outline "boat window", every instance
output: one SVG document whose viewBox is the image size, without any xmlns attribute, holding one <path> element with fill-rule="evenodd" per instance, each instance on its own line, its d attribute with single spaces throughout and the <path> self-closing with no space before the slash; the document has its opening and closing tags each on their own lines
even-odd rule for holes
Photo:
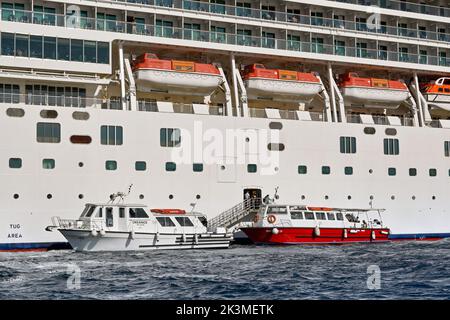
<svg viewBox="0 0 450 320">
<path fill-rule="evenodd" d="M 327 215 L 327 219 L 330 220 L 336 220 L 335 218 L 335 214 L 331 212 L 328 212 Z"/>
<path fill-rule="evenodd" d="M 343 221 L 343 214 L 341 212 L 337 212 L 339 213 L 336 213 L 336 216 L 337 220 L 342 221 Z"/>
<path fill-rule="evenodd" d="M 95 216 L 97 218 L 102 218 L 103 216 L 103 209 L 104 208 L 100 207 Z"/>
<path fill-rule="evenodd" d="M 290 206 L 289 208 L 291 212 L 294 211 L 302 211 L 306 209 L 304 206 Z"/>
<path fill-rule="evenodd" d="M 119 217 L 121 218 L 125 218 L 125 208 L 119 208 Z"/>
<path fill-rule="evenodd" d="M 85 217 L 91 217 L 96 207 L 97 206 L 90 206 L 88 210 L 85 215 Z"/>
<path fill-rule="evenodd" d="M 175 218 L 177 222 L 178 222 L 180 226 L 189 226 L 187 227 L 193 226 L 193 224 L 191 220 L 187 217 L 177 217 Z"/>
<path fill-rule="evenodd" d="M 308 220 L 312 220 L 316 219 L 314 217 L 314 213 L 312 212 L 305 212 L 305 219 Z"/>
<path fill-rule="evenodd" d="M 443 88 L 438 88 L 438 92 L 444 92 Z"/>
<path fill-rule="evenodd" d="M 157 220 L 161 226 L 166 227 L 174 227 L 175 225 L 171 218 L 169 217 L 156 217 Z"/>
<path fill-rule="evenodd" d="M 267 214 L 287 214 L 287 208 L 284 206 L 270 206 L 267 211 Z"/>
<path fill-rule="evenodd" d="M 351 222 L 359 222 L 358 218 L 356 217 L 352 214 L 346 214 L 345 216 L 348 221 Z"/>
<path fill-rule="evenodd" d="M 132 218 L 148 218 L 148 216 L 144 209 L 140 208 L 130 208 L 129 211 L 129 217 Z"/>
<path fill-rule="evenodd" d="M 291 218 L 293 219 L 297 219 L 302 220 L 303 218 L 303 212 L 297 211 L 291 211 Z"/>
<path fill-rule="evenodd" d="M 376 131 L 375 128 L 371 127 L 365 127 L 364 129 L 364 133 L 367 134 L 371 134 L 369 135 L 375 134 Z"/>
<path fill-rule="evenodd" d="M 326 217 L 324 212 L 316 212 L 316 219 L 319 220 L 326 220 Z"/>
<path fill-rule="evenodd" d="M 199 222 L 200 221 L 203 226 L 207 227 L 207 219 L 205 217 L 201 216 L 202 217 L 198 217 Z"/>
</svg>

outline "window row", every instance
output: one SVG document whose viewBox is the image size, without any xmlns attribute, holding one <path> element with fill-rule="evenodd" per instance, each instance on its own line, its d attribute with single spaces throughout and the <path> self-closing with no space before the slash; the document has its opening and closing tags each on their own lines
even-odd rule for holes
<svg viewBox="0 0 450 320">
<path fill-rule="evenodd" d="M 297 169 L 298 173 L 299 174 L 304 175 L 308 173 L 308 169 L 306 165 L 299 165 Z M 331 174 L 331 170 L 330 166 L 321 166 L 321 171 L 323 175 L 327 175 Z M 397 172 L 397 169 L 393 167 L 389 167 L 387 171 L 389 176 L 396 176 Z M 344 174 L 347 175 L 353 175 L 353 167 L 349 166 L 345 167 L 344 168 Z M 437 169 L 433 168 L 429 168 L 429 177 L 433 177 L 437 176 Z M 417 176 L 417 168 L 409 168 L 409 176 Z M 368 172 L 372 175 L 373 171 L 371 168 Z M 449 170 L 449 177 L 450 175 L 450 168 Z"/>
<path fill-rule="evenodd" d="M 102 42 L 72 39 L 19 34 L 7 33 L 2 32 L 1 35 L 1 54 L 5 56 L 10 56 L 36 58 L 69 61 L 109 64 L 109 43 Z"/>
</svg>

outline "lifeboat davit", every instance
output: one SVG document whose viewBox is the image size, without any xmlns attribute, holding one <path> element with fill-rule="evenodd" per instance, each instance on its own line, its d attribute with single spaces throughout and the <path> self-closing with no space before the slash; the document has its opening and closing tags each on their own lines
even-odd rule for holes
<svg viewBox="0 0 450 320">
<path fill-rule="evenodd" d="M 144 91 L 161 91 L 165 92 L 174 91 L 182 93 L 188 93 L 192 95 L 210 95 L 221 83 L 222 79 L 219 71 L 217 67 L 211 64 L 205 64 L 189 61 L 167 60 L 160 59 L 154 54 L 150 53 L 146 53 L 139 56 L 132 64 L 133 73 L 139 90 Z"/>
<path fill-rule="evenodd" d="M 339 86 L 346 106 L 351 107 L 359 106 L 361 107 L 395 109 L 399 107 L 401 103 L 408 99 L 409 95 L 409 91 L 405 83 L 401 81 L 396 81 L 384 79 L 370 78 L 364 78 L 360 77 L 355 73 L 351 72 L 346 74 L 340 79 Z"/>
<path fill-rule="evenodd" d="M 312 73 L 304 73 L 293 71 L 274 69 L 266 69 L 264 65 L 260 64 L 254 64 L 244 67 L 243 77 L 249 99 L 272 99 L 291 100 L 306 103 L 310 103 L 315 96 L 321 92 L 321 84 L 318 78 Z"/>
<path fill-rule="evenodd" d="M 425 85 L 424 90 L 424 96 L 429 106 L 433 108 L 444 109 L 442 110 L 450 111 L 450 77 L 444 77 L 439 79 L 429 84 Z"/>
</svg>

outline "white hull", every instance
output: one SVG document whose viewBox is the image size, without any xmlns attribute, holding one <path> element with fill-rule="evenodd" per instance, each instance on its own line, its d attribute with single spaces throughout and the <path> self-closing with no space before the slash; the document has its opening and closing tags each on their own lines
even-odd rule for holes
<svg viewBox="0 0 450 320">
<path fill-rule="evenodd" d="M 445 111 L 450 111 L 450 94 L 445 95 L 431 94 L 427 94 L 426 93 L 425 98 L 430 107 L 440 109 L 447 110 Z"/>
<path fill-rule="evenodd" d="M 60 229 L 60 231 L 68 241 L 74 250 L 79 251 L 132 251 L 155 250 L 168 249 L 172 250 L 181 249 L 211 249 L 228 248 L 231 239 L 231 235 L 217 234 L 203 234 L 197 235 L 197 242 L 195 236 L 191 234 L 186 235 L 184 239 L 182 234 L 176 234 L 136 233 L 132 238 L 129 232 L 113 232 L 107 231 L 103 236 L 98 233 L 96 236 L 93 236 L 90 231 L 85 231 L 65 229 Z"/>
<path fill-rule="evenodd" d="M 58 108 L 58 120 L 62 125 L 61 143 L 57 144 L 36 143 L 36 123 L 42 120 L 40 112 L 44 107 L 35 106 L 26 109 L 25 118 L 9 118 L 4 111 L 0 113 L 0 126 L 5 134 L 5 139 L 0 140 L 0 178 L 2 182 L 0 186 L 0 249 L 31 247 L 67 241 L 61 234 L 43 230 L 50 224 L 52 215 L 74 220 L 86 202 L 95 202 L 109 197 L 111 193 L 133 184 L 133 189 L 127 200 L 131 202 L 151 202 L 154 208 L 185 207 L 198 196 L 196 210 L 206 213 L 211 218 L 243 201 L 244 188 L 260 188 L 263 196 L 272 193 L 277 185 L 283 201 L 295 203 L 304 196 L 302 201 L 329 207 L 368 207 L 370 202 L 376 208 L 386 208 L 384 223 L 391 228 L 392 234 L 406 237 L 428 235 L 450 235 L 450 210 L 448 204 L 449 161 L 444 155 L 443 141 L 448 140 L 449 129 L 410 127 L 396 127 L 401 153 L 396 156 L 383 155 L 383 141 L 386 126 L 376 125 L 376 134 L 369 137 L 363 130 L 368 125 L 360 124 L 249 118 L 232 118 L 221 116 L 129 111 L 125 112 L 96 109 Z M 259 164 L 257 173 L 248 173 L 246 164 L 227 165 L 227 170 L 221 170 L 221 165 L 205 162 L 203 172 L 193 172 L 191 164 L 179 164 L 175 172 L 165 172 L 165 163 L 171 160 L 171 151 L 160 147 L 160 128 L 182 128 L 192 133 L 201 125 L 202 131 L 213 130 L 224 133 L 232 128 L 253 128 L 265 131 L 271 121 L 282 122 L 281 139 L 287 148 L 279 154 L 278 170 L 262 174 L 263 166 Z M 123 146 L 101 146 L 99 128 L 105 124 L 123 124 L 124 142 Z M 90 135 L 94 141 L 88 145 L 72 145 L 69 137 L 80 132 L 80 123 L 71 119 L 74 111 L 89 111 L 90 119 L 83 123 L 82 133 Z M 354 136 L 357 140 L 357 155 L 340 154 L 339 148 L 339 136 Z M 24 160 L 22 169 L 12 169 L 7 166 L 10 157 L 20 157 Z M 55 170 L 42 169 L 42 159 L 52 156 L 55 160 Z M 118 168 L 114 171 L 105 171 L 105 160 L 117 160 Z M 147 161 L 147 171 L 135 171 L 135 161 Z M 300 165 L 308 166 L 308 174 L 299 175 L 296 168 Z M 331 175 L 320 174 L 323 164 L 331 167 Z M 345 166 L 353 166 L 354 175 L 343 175 Z M 397 175 L 393 177 L 387 174 L 388 167 L 397 167 Z M 438 175 L 434 178 L 428 175 L 429 168 L 437 168 Z M 408 168 L 417 168 L 418 176 L 408 176 Z M 83 161 L 83 168 L 77 165 Z M 20 195 L 15 200 L 13 194 Z"/>
<path fill-rule="evenodd" d="M 396 90 L 378 89 L 374 88 L 354 87 L 345 87 L 340 89 L 341 90 L 346 106 L 359 105 L 363 105 L 367 107 L 394 109 L 398 108 L 400 104 L 408 99 L 409 95 L 409 91 Z"/>
<path fill-rule="evenodd" d="M 296 101 L 308 103 L 321 91 L 321 87 L 320 83 L 312 83 L 293 81 L 262 79 L 254 78 L 256 79 L 251 79 L 245 80 L 245 84 L 249 98 L 252 99 L 256 99 L 259 97 L 266 97 L 270 98 L 277 97 L 281 98 L 285 100 L 289 98 Z"/>
<path fill-rule="evenodd" d="M 134 72 L 135 79 L 139 90 L 145 91 L 152 90 L 161 90 L 159 91 L 175 90 L 178 92 L 183 92 L 200 95 L 209 95 L 221 84 L 221 75 L 206 74 L 187 72 L 179 72 L 163 70 L 146 69 L 142 69 Z"/>
</svg>

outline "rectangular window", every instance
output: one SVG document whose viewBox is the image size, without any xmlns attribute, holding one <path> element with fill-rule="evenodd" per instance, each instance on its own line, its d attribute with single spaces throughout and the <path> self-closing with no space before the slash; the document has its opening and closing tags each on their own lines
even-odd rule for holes
<svg viewBox="0 0 450 320">
<path fill-rule="evenodd" d="M 6 33 L 2 32 L 1 35 L 1 51 L 2 55 L 9 56 L 14 56 L 15 52 L 15 47 L 14 34 L 10 33 Z"/>
<path fill-rule="evenodd" d="M 344 171 L 345 175 L 353 175 L 353 167 L 345 167 Z"/>
<path fill-rule="evenodd" d="M 42 161 L 42 165 L 43 169 L 54 169 L 55 167 L 55 160 L 53 159 L 43 159 Z"/>
<path fill-rule="evenodd" d="M 70 47 L 71 53 L 70 51 L 71 57 L 71 61 L 83 62 L 83 40 L 79 40 L 71 39 L 70 42 Z"/>
<path fill-rule="evenodd" d="M 120 126 L 111 126 L 103 125 L 105 126 L 101 126 L 101 144 L 104 145 L 122 145 L 123 143 L 123 128 Z"/>
<path fill-rule="evenodd" d="M 352 154 L 356 153 L 356 138 L 354 137 L 340 137 L 340 152 L 343 153 Z"/>
<path fill-rule="evenodd" d="M 59 38 L 57 40 L 57 59 L 60 60 L 69 61 L 70 59 L 70 43 L 69 39 L 65 39 Z"/>
<path fill-rule="evenodd" d="M 109 64 L 109 43 L 105 42 L 97 42 L 97 63 L 108 64 Z"/>
<path fill-rule="evenodd" d="M 169 217 L 156 217 L 157 220 L 161 226 L 166 227 L 174 227 L 175 225 L 171 218 Z"/>
<path fill-rule="evenodd" d="M 59 143 L 61 138 L 61 133 L 60 124 L 58 123 L 46 123 L 40 122 L 42 123 L 37 123 L 37 142 L 44 143 Z"/>
<path fill-rule="evenodd" d="M 202 172 L 203 170 L 203 164 L 201 163 L 194 163 L 193 166 L 193 171 L 196 172 Z"/>
<path fill-rule="evenodd" d="M 417 176 L 417 169 L 415 168 L 410 168 L 409 171 L 409 176 Z"/>
<path fill-rule="evenodd" d="M 307 166 L 303 165 L 299 165 L 298 168 L 298 174 L 307 174 Z"/>
<path fill-rule="evenodd" d="M 305 212 L 305 219 L 308 220 L 315 220 L 314 215 L 314 213 L 312 212 Z"/>
<path fill-rule="evenodd" d="M 42 58 L 43 56 L 43 37 L 39 36 L 32 36 L 34 35 L 30 36 L 30 57 L 37 58 Z"/>
<path fill-rule="evenodd" d="M 327 175 L 329 175 L 331 172 L 331 170 L 329 166 L 322 166 L 322 174 Z"/>
<path fill-rule="evenodd" d="M 445 157 L 450 157 L 450 141 L 445 141 L 444 144 L 444 151 Z"/>
<path fill-rule="evenodd" d="M 138 171 L 145 171 L 146 169 L 146 162 L 144 161 L 136 161 L 135 164 L 135 170 Z"/>
<path fill-rule="evenodd" d="M 388 175 L 391 176 L 395 176 L 396 174 L 396 168 L 391 168 L 393 167 L 389 168 L 388 169 Z"/>
<path fill-rule="evenodd" d="M 51 59 L 55 60 L 56 58 L 57 49 L 56 48 L 56 38 L 52 37 L 44 37 L 44 59 Z"/>
<path fill-rule="evenodd" d="M 437 175 L 437 169 L 433 168 L 429 169 L 429 176 L 432 177 L 436 177 Z"/>
<path fill-rule="evenodd" d="M 326 217 L 324 212 L 316 212 L 316 219 L 319 220 L 326 220 Z"/>
<path fill-rule="evenodd" d="M 187 217 L 175 217 L 176 220 L 179 224 L 181 226 L 191 227 L 194 226 L 191 220 Z"/>
<path fill-rule="evenodd" d="M 257 165 L 255 164 L 248 164 L 247 167 L 247 172 L 252 173 L 256 173 L 257 171 Z"/>
<path fill-rule="evenodd" d="M 387 155 L 399 155 L 399 140 L 397 139 L 389 138 L 385 138 L 384 141 L 384 154 Z"/>
<path fill-rule="evenodd" d="M 166 162 L 165 166 L 166 170 L 167 171 L 171 172 L 176 171 L 176 163 L 172 162 Z"/>
<path fill-rule="evenodd" d="M 327 215 L 327 219 L 330 220 L 336 220 L 335 218 L 335 214 L 331 212 L 328 212 Z"/>
<path fill-rule="evenodd" d="M 291 219 L 295 219 L 302 220 L 303 218 L 303 212 L 299 211 L 300 212 L 295 212 L 291 211 Z"/>
<path fill-rule="evenodd" d="M 117 168 L 117 161 L 109 160 L 108 159 L 105 163 L 105 169 L 108 170 L 116 170 Z"/>
<path fill-rule="evenodd" d="M 97 59 L 96 46 L 96 42 L 94 41 L 84 41 L 84 62 L 86 62 L 95 63 Z"/>
<path fill-rule="evenodd" d="M 22 167 L 22 159 L 20 158 L 10 158 L 9 161 L 9 168 L 12 168 L 17 169 Z"/>
<path fill-rule="evenodd" d="M 163 147 L 179 147 L 181 143 L 181 134 L 180 129 L 172 128 L 161 128 L 160 131 L 160 146 Z"/>
<path fill-rule="evenodd" d="M 129 211 L 129 217 L 132 218 L 149 218 L 148 214 L 146 213 L 144 209 L 140 208 L 130 208 Z"/>
</svg>

